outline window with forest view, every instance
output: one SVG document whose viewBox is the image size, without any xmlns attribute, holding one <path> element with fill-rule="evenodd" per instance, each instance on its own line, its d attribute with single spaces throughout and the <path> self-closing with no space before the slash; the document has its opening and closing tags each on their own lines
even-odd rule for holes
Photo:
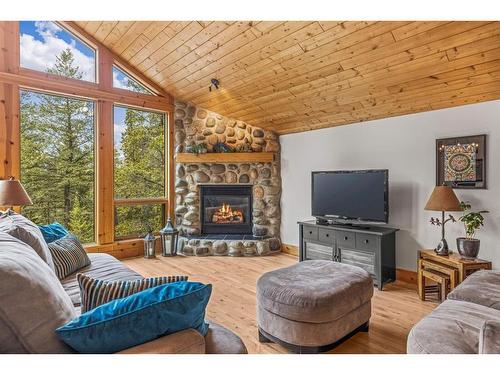
<svg viewBox="0 0 500 375">
<path fill-rule="evenodd" d="M 22 67 L 64 76 L 71 78 L 93 82 L 96 82 L 96 53 L 94 49 L 55 22 L 45 21 L 19 21 L 20 41 L 20 63 Z M 71 56 L 72 62 L 72 69 L 62 71 L 56 67 L 61 56 Z"/>
<path fill-rule="evenodd" d="M 164 202 L 165 194 L 165 114 L 156 112 L 141 110 L 119 106 L 114 106 L 114 192 L 116 201 L 115 214 L 115 238 L 122 238 L 143 235 L 150 229 L 154 231 L 160 230 L 163 225 L 165 208 Z M 146 205 L 139 202 L 142 198 L 150 199 Z M 134 204 L 128 204 L 126 200 L 135 200 Z M 153 201 L 156 197 L 158 202 Z"/>
<path fill-rule="evenodd" d="M 23 214 L 39 225 L 51 223 L 57 221 L 64 225 L 84 243 L 94 242 L 94 103 L 91 101 L 22 90 L 20 94 L 21 126 L 21 180 L 32 200 L 34 205 L 23 207 Z M 57 65 L 57 69 L 68 69 L 67 62 L 63 57 Z"/>
</svg>

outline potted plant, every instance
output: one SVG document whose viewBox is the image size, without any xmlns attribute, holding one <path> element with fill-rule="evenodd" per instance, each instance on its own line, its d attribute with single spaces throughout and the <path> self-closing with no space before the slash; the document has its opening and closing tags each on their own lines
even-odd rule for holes
<svg viewBox="0 0 500 375">
<path fill-rule="evenodd" d="M 461 202 L 461 209 L 467 212 L 458 219 L 464 224 L 466 237 L 461 237 L 457 238 L 457 248 L 460 255 L 466 258 L 477 258 L 480 246 L 480 240 L 475 238 L 476 231 L 480 229 L 484 224 L 484 220 L 483 213 L 488 213 L 489 211 L 484 210 L 475 212 L 471 211 L 471 204 L 468 202 Z"/>
</svg>

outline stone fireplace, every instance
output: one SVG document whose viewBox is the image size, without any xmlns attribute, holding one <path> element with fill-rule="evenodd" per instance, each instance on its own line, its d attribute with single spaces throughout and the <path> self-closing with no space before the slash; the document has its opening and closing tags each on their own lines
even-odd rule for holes
<svg viewBox="0 0 500 375">
<path fill-rule="evenodd" d="M 227 234 L 252 234 L 252 186 L 246 185 L 200 185 L 200 199 L 201 235 L 214 234 L 222 235 Z"/>
<path fill-rule="evenodd" d="M 176 160 L 175 186 L 176 200 L 175 204 L 176 226 L 180 229 L 183 240 L 179 251 L 185 255 L 219 255 L 244 256 L 265 255 L 281 250 L 280 233 L 281 216 L 280 203 L 281 185 L 279 143 L 277 134 L 252 126 L 241 121 L 233 120 L 184 102 L 175 101 L 175 149 L 174 156 Z M 182 163 L 176 158 L 194 146 L 202 143 L 206 145 L 209 153 L 222 144 L 230 145 L 235 152 L 250 152 L 254 155 L 261 152 L 273 153 L 271 161 L 247 161 L 236 157 L 232 162 L 206 162 L 201 159 Z"/>
</svg>

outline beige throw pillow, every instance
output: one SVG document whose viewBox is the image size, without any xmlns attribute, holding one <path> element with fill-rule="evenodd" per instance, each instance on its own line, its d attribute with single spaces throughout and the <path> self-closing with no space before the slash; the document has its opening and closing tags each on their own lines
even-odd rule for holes
<svg viewBox="0 0 500 375">
<path fill-rule="evenodd" d="M 77 315 L 70 298 L 66 293 L 55 274 L 39 256 L 23 242 L 5 233 L 0 232 L 0 353 L 67 353 L 72 351 L 68 346 L 58 339 L 54 330 L 74 319 Z"/>
<path fill-rule="evenodd" d="M 37 225 L 22 215 L 15 213 L 0 215 L 0 231 L 8 234 L 18 239 L 31 247 L 40 256 L 43 261 L 47 263 L 52 270 L 54 270 L 54 265 L 52 257 L 47 244 L 45 241 L 41 232 Z"/>
</svg>

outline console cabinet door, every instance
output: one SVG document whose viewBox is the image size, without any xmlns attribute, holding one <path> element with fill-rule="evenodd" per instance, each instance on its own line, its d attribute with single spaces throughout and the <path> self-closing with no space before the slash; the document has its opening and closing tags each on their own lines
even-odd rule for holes
<svg viewBox="0 0 500 375">
<path fill-rule="evenodd" d="M 361 268 L 365 270 L 373 277 L 377 277 L 376 266 L 376 257 L 374 252 L 367 252 L 358 250 L 346 249 L 342 248 L 340 252 L 341 256 L 341 262 L 347 264 L 353 265 Z"/>
<path fill-rule="evenodd" d="M 315 243 L 314 242 L 304 241 L 304 260 L 333 260 L 333 250 L 334 252 L 333 246 L 329 246 Z"/>
</svg>

